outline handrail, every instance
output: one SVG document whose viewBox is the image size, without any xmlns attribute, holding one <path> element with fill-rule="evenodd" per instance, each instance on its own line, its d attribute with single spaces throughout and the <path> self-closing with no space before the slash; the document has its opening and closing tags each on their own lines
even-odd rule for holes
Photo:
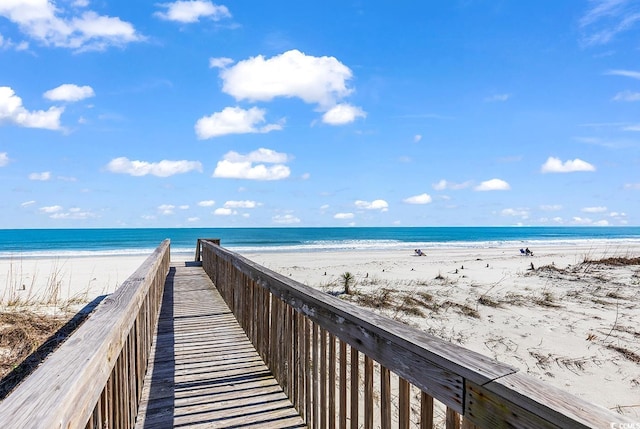
<svg viewBox="0 0 640 429">
<path fill-rule="evenodd" d="M 340 427 L 358 427 L 358 419 L 364 419 L 364 428 L 373 427 L 374 409 L 381 428 L 390 428 L 392 419 L 408 429 L 410 420 L 418 420 L 421 428 L 433 427 L 434 399 L 446 406 L 446 428 L 483 428 L 509 427 L 536 428 L 606 428 L 634 422 L 626 417 L 590 403 L 521 373 L 517 369 L 398 322 L 350 304 L 274 272 L 220 246 L 219 242 L 202 239 L 197 246 L 202 249 L 203 266 L 262 357 L 309 427 L 335 427 L 337 417 Z M 419 390 L 417 416 L 411 414 L 413 400 L 409 392 Z M 390 372 L 398 378 L 397 387 L 391 387 Z M 396 415 L 392 416 L 392 395 L 395 399 Z M 379 380 L 374 380 L 374 372 L 378 372 Z"/>
<path fill-rule="evenodd" d="M 167 238 L 116 291 L 101 302 L 93 313 L 72 335 L 8 396 L 0 404 L 0 427 L 5 428 L 129 428 L 134 426 L 148 358 L 161 303 L 164 283 L 169 269 L 170 255 L 170 242 Z"/>
</svg>

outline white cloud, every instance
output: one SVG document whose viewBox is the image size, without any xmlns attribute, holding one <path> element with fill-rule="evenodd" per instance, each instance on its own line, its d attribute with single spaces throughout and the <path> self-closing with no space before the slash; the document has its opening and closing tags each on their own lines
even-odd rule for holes
<svg viewBox="0 0 640 429">
<path fill-rule="evenodd" d="M 217 165 L 212 177 L 258 180 L 279 180 L 284 179 L 290 176 L 290 168 L 283 164 L 288 161 L 289 157 L 285 154 L 276 152 L 268 149 L 261 148 L 246 155 L 242 155 L 233 151 L 227 153 Z M 275 164 L 270 166 L 264 164 Z"/>
<path fill-rule="evenodd" d="M 529 210 L 525 208 L 509 208 L 501 210 L 501 215 L 506 216 L 520 217 L 525 219 L 529 217 Z"/>
<path fill-rule="evenodd" d="M 35 200 L 32 200 L 28 201 L 21 203 L 21 207 L 27 207 L 35 204 L 36 202 Z"/>
<path fill-rule="evenodd" d="M 231 200 L 224 203 L 224 207 L 227 208 L 240 208 L 251 209 L 255 208 L 261 204 L 254 201 L 247 200 L 241 201 L 235 201 Z"/>
<path fill-rule="evenodd" d="M 624 189 L 635 190 L 640 190 L 640 182 L 638 183 L 628 183 L 624 185 Z"/>
<path fill-rule="evenodd" d="M 272 218 L 273 223 L 280 224 L 297 224 L 301 222 L 301 220 L 293 215 L 289 214 L 284 214 L 286 215 L 277 215 Z"/>
<path fill-rule="evenodd" d="M 59 205 L 55 205 L 53 206 L 49 206 L 41 207 L 39 210 L 44 213 L 50 214 L 59 212 L 63 210 L 63 207 Z"/>
<path fill-rule="evenodd" d="M 332 125 L 342 125 L 353 122 L 359 117 L 366 118 L 366 113 L 361 108 L 344 103 L 335 106 L 330 109 L 323 115 L 322 120 L 325 123 Z"/>
<path fill-rule="evenodd" d="M 99 217 L 96 214 L 90 211 L 84 211 L 79 208 L 71 208 L 66 212 L 62 212 L 58 211 L 48 216 L 53 219 L 61 219 L 82 220 Z"/>
<path fill-rule="evenodd" d="M 16 43 L 10 39 L 5 38 L 1 33 L 0 36 L 0 49 L 5 50 L 11 49 L 15 49 L 17 51 L 22 51 L 27 50 L 29 46 L 27 42 L 24 42 Z"/>
<path fill-rule="evenodd" d="M 54 101 L 61 101 L 74 102 L 95 96 L 94 90 L 89 86 L 80 86 L 73 84 L 63 84 L 44 93 L 44 98 Z"/>
<path fill-rule="evenodd" d="M 546 211 L 558 211 L 563 209 L 562 205 L 541 205 L 540 208 L 541 210 Z"/>
<path fill-rule="evenodd" d="M 8 87 L 0 87 L 0 124 L 5 122 L 28 128 L 40 128 L 44 129 L 57 130 L 61 129 L 60 122 L 60 116 L 64 111 L 64 107 L 52 107 L 45 111 L 35 111 L 31 112 L 24 108 L 21 98 L 16 95 L 12 88 Z"/>
<path fill-rule="evenodd" d="M 636 124 L 632 125 L 626 126 L 621 129 L 624 131 L 640 131 L 640 124 Z"/>
<path fill-rule="evenodd" d="M 213 177 L 222 178 L 251 179 L 249 180 L 280 180 L 289 177 L 290 173 L 290 169 L 284 165 L 276 165 L 268 167 L 263 164 L 253 165 L 249 162 L 231 162 L 227 160 L 219 161 L 214 172 Z"/>
<path fill-rule="evenodd" d="M 178 208 L 181 210 L 187 210 L 191 207 L 188 205 L 180 205 Z"/>
<path fill-rule="evenodd" d="M 271 131 L 283 129 L 281 123 L 268 124 L 258 128 L 257 125 L 265 122 L 265 110 L 255 107 L 246 110 L 239 107 L 226 107 L 220 112 L 216 112 L 209 116 L 202 117 L 196 122 L 195 129 L 196 134 L 199 139 L 206 139 L 231 134 L 262 133 L 267 133 Z"/>
<path fill-rule="evenodd" d="M 198 161 L 188 161 L 184 160 L 176 161 L 164 160 L 154 163 L 143 161 L 132 161 L 125 157 L 119 157 L 110 161 L 106 167 L 108 171 L 113 173 L 126 174 L 133 176 L 138 176 L 153 175 L 159 177 L 168 177 L 174 175 L 195 171 L 202 172 L 202 164 Z"/>
<path fill-rule="evenodd" d="M 343 220 L 348 219 L 352 219 L 354 218 L 354 214 L 352 213 L 336 213 L 334 216 L 335 219 L 339 219 Z"/>
<path fill-rule="evenodd" d="M 38 181 L 47 181 L 51 179 L 51 173 L 49 172 L 43 172 L 39 173 L 33 173 L 29 174 L 28 178 L 31 180 Z"/>
<path fill-rule="evenodd" d="M 213 200 L 204 200 L 197 203 L 197 205 L 201 207 L 211 207 L 215 205 L 215 201 Z"/>
<path fill-rule="evenodd" d="M 500 179 L 496 178 L 481 182 L 480 184 L 474 188 L 477 191 L 502 191 L 510 189 L 510 185 L 505 181 Z"/>
<path fill-rule="evenodd" d="M 632 29 L 640 19 L 640 13 L 638 13 L 635 2 L 623 0 L 593 0 L 588 3 L 592 6 L 589 9 L 579 21 L 580 28 L 582 31 L 582 42 L 586 45 L 603 45 L 612 42 L 616 36 Z"/>
<path fill-rule="evenodd" d="M 640 101 L 640 92 L 634 92 L 627 90 L 620 92 L 615 95 L 612 100 L 615 101 L 620 101 L 631 102 Z"/>
<path fill-rule="evenodd" d="M 384 200 L 379 199 L 371 202 L 360 200 L 355 200 L 355 206 L 361 209 L 372 210 L 379 210 L 383 212 L 388 211 L 388 203 Z"/>
<path fill-rule="evenodd" d="M 247 161 L 252 162 L 279 163 L 285 163 L 290 161 L 291 157 L 284 153 L 280 153 L 270 149 L 260 148 L 254 151 L 253 151 L 246 155 L 243 155 L 233 151 L 228 152 L 225 156 L 225 159 L 235 162 L 243 162 Z"/>
<path fill-rule="evenodd" d="M 352 78 L 351 70 L 335 58 L 326 56 L 318 57 L 307 55 L 297 50 L 291 50 L 268 59 L 261 55 L 240 61 L 231 67 L 221 70 L 220 75 L 223 81 L 222 91 L 238 100 L 261 101 L 270 101 L 276 97 L 299 98 L 308 103 L 330 108 L 340 100 L 352 93 L 352 89 L 347 86 L 347 82 Z"/>
<path fill-rule="evenodd" d="M 593 221 L 591 219 L 587 218 L 583 218 L 576 216 L 574 218 L 573 216 L 571 221 L 573 224 L 586 225 L 591 224 Z"/>
<path fill-rule="evenodd" d="M 448 189 L 453 190 L 459 190 L 468 188 L 472 185 L 471 181 L 460 183 L 449 182 L 443 179 L 436 183 L 431 186 L 436 190 L 444 190 Z"/>
<path fill-rule="evenodd" d="M 408 204 L 428 204 L 432 202 L 432 197 L 426 193 L 423 193 L 423 194 L 412 196 L 405 199 L 402 201 Z"/>
<path fill-rule="evenodd" d="M 0 152 L 0 167 L 4 167 L 4 166 L 8 165 L 8 164 L 10 160 L 6 152 L 2 152 L 1 154 Z"/>
<path fill-rule="evenodd" d="M 606 220 L 593 221 L 592 219 L 579 217 L 572 217 L 571 224 L 582 225 L 604 226 L 609 226 L 609 222 Z"/>
<path fill-rule="evenodd" d="M 484 101 L 489 102 L 504 102 L 510 99 L 511 98 L 511 94 L 507 93 L 502 93 L 504 94 L 495 94 L 485 98 Z"/>
<path fill-rule="evenodd" d="M 600 213 L 605 212 L 608 210 L 607 207 L 601 206 L 597 206 L 599 207 L 588 207 L 582 208 L 582 210 L 580 211 L 587 213 Z"/>
<path fill-rule="evenodd" d="M 69 48 L 79 51 L 94 50 L 103 50 L 111 46 L 122 46 L 131 42 L 144 40 L 144 37 L 137 33 L 132 24 L 117 17 L 101 16 L 90 10 L 67 10 L 63 8 L 64 2 L 55 3 L 51 0 L 37 0 L 27 1 L 12 0 L 0 2 L 0 14 L 17 25 L 22 32 L 33 39 L 41 42 L 46 46 Z M 84 3 L 75 3 L 76 8 L 82 7 Z"/>
<path fill-rule="evenodd" d="M 614 75 L 632 78 L 635 79 L 640 79 L 640 71 L 622 70 L 610 70 L 605 73 L 608 75 Z"/>
<path fill-rule="evenodd" d="M 211 1 L 199 0 L 188 0 L 184 1 L 177 1 L 170 3 L 162 3 L 157 5 L 167 10 L 163 12 L 156 12 L 154 15 L 164 20 L 174 21 L 182 23 L 192 23 L 197 22 L 202 18 L 207 18 L 216 21 L 226 18 L 230 18 L 231 14 L 226 6 L 213 4 Z"/>
<path fill-rule="evenodd" d="M 573 160 L 568 160 L 563 163 L 560 159 L 553 157 L 549 157 L 546 162 L 542 165 L 541 170 L 542 173 L 565 173 L 587 171 L 595 171 L 596 169 L 594 166 L 584 161 L 577 158 Z"/>
<path fill-rule="evenodd" d="M 174 214 L 175 205 L 165 204 L 164 204 L 157 207 L 158 211 L 163 215 L 170 215 Z"/>
<path fill-rule="evenodd" d="M 209 67 L 212 68 L 225 68 L 231 64 L 233 64 L 234 60 L 230 58 L 224 57 L 218 57 L 216 58 L 210 58 L 209 61 Z"/>
<path fill-rule="evenodd" d="M 214 215 L 223 216 L 228 216 L 232 215 L 237 214 L 237 212 L 231 209 L 227 208 L 217 208 L 213 213 Z"/>
<path fill-rule="evenodd" d="M 418 134 L 416 134 L 413 139 L 414 142 L 416 143 L 421 141 L 423 137 L 422 135 Z"/>
<path fill-rule="evenodd" d="M 187 217 L 187 222 L 191 223 L 196 222 L 197 222 L 201 219 L 198 217 L 189 217 L 188 219 Z"/>
</svg>

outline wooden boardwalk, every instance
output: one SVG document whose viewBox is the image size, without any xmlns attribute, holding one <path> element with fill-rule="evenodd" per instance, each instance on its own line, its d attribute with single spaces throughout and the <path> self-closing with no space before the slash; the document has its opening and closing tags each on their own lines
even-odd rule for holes
<svg viewBox="0 0 640 429">
<path fill-rule="evenodd" d="M 158 327 L 144 384 L 143 394 L 135 428 L 168 428 L 173 427 L 216 428 L 301 428 L 306 426 L 247 338 L 244 332 L 202 268 L 194 262 L 180 265 L 172 264 L 166 280 Z"/>
</svg>

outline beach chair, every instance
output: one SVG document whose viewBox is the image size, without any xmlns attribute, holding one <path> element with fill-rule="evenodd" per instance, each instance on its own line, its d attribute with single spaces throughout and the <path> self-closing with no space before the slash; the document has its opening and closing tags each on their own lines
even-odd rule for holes
<svg viewBox="0 0 640 429">
<path fill-rule="evenodd" d="M 520 252 L 522 255 L 526 255 L 526 254 L 525 250 L 521 248 L 520 251 Z"/>
</svg>

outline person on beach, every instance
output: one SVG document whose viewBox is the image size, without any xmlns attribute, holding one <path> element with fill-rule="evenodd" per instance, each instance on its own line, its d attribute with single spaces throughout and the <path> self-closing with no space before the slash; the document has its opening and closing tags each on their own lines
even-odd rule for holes
<svg viewBox="0 0 640 429">
<path fill-rule="evenodd" d="M 525 250 L 526 255 L 529 256 L 533 256 L 533 251 L 532 253 L 528 247 Z"/>
<path fill-rule="evenodd" d="M 420 250 L 422 249 L 416 249 L 414 250 L 418 257 L 419 256 L 426 256 L 426 254 L 425 253 Z"/>
</svg>

